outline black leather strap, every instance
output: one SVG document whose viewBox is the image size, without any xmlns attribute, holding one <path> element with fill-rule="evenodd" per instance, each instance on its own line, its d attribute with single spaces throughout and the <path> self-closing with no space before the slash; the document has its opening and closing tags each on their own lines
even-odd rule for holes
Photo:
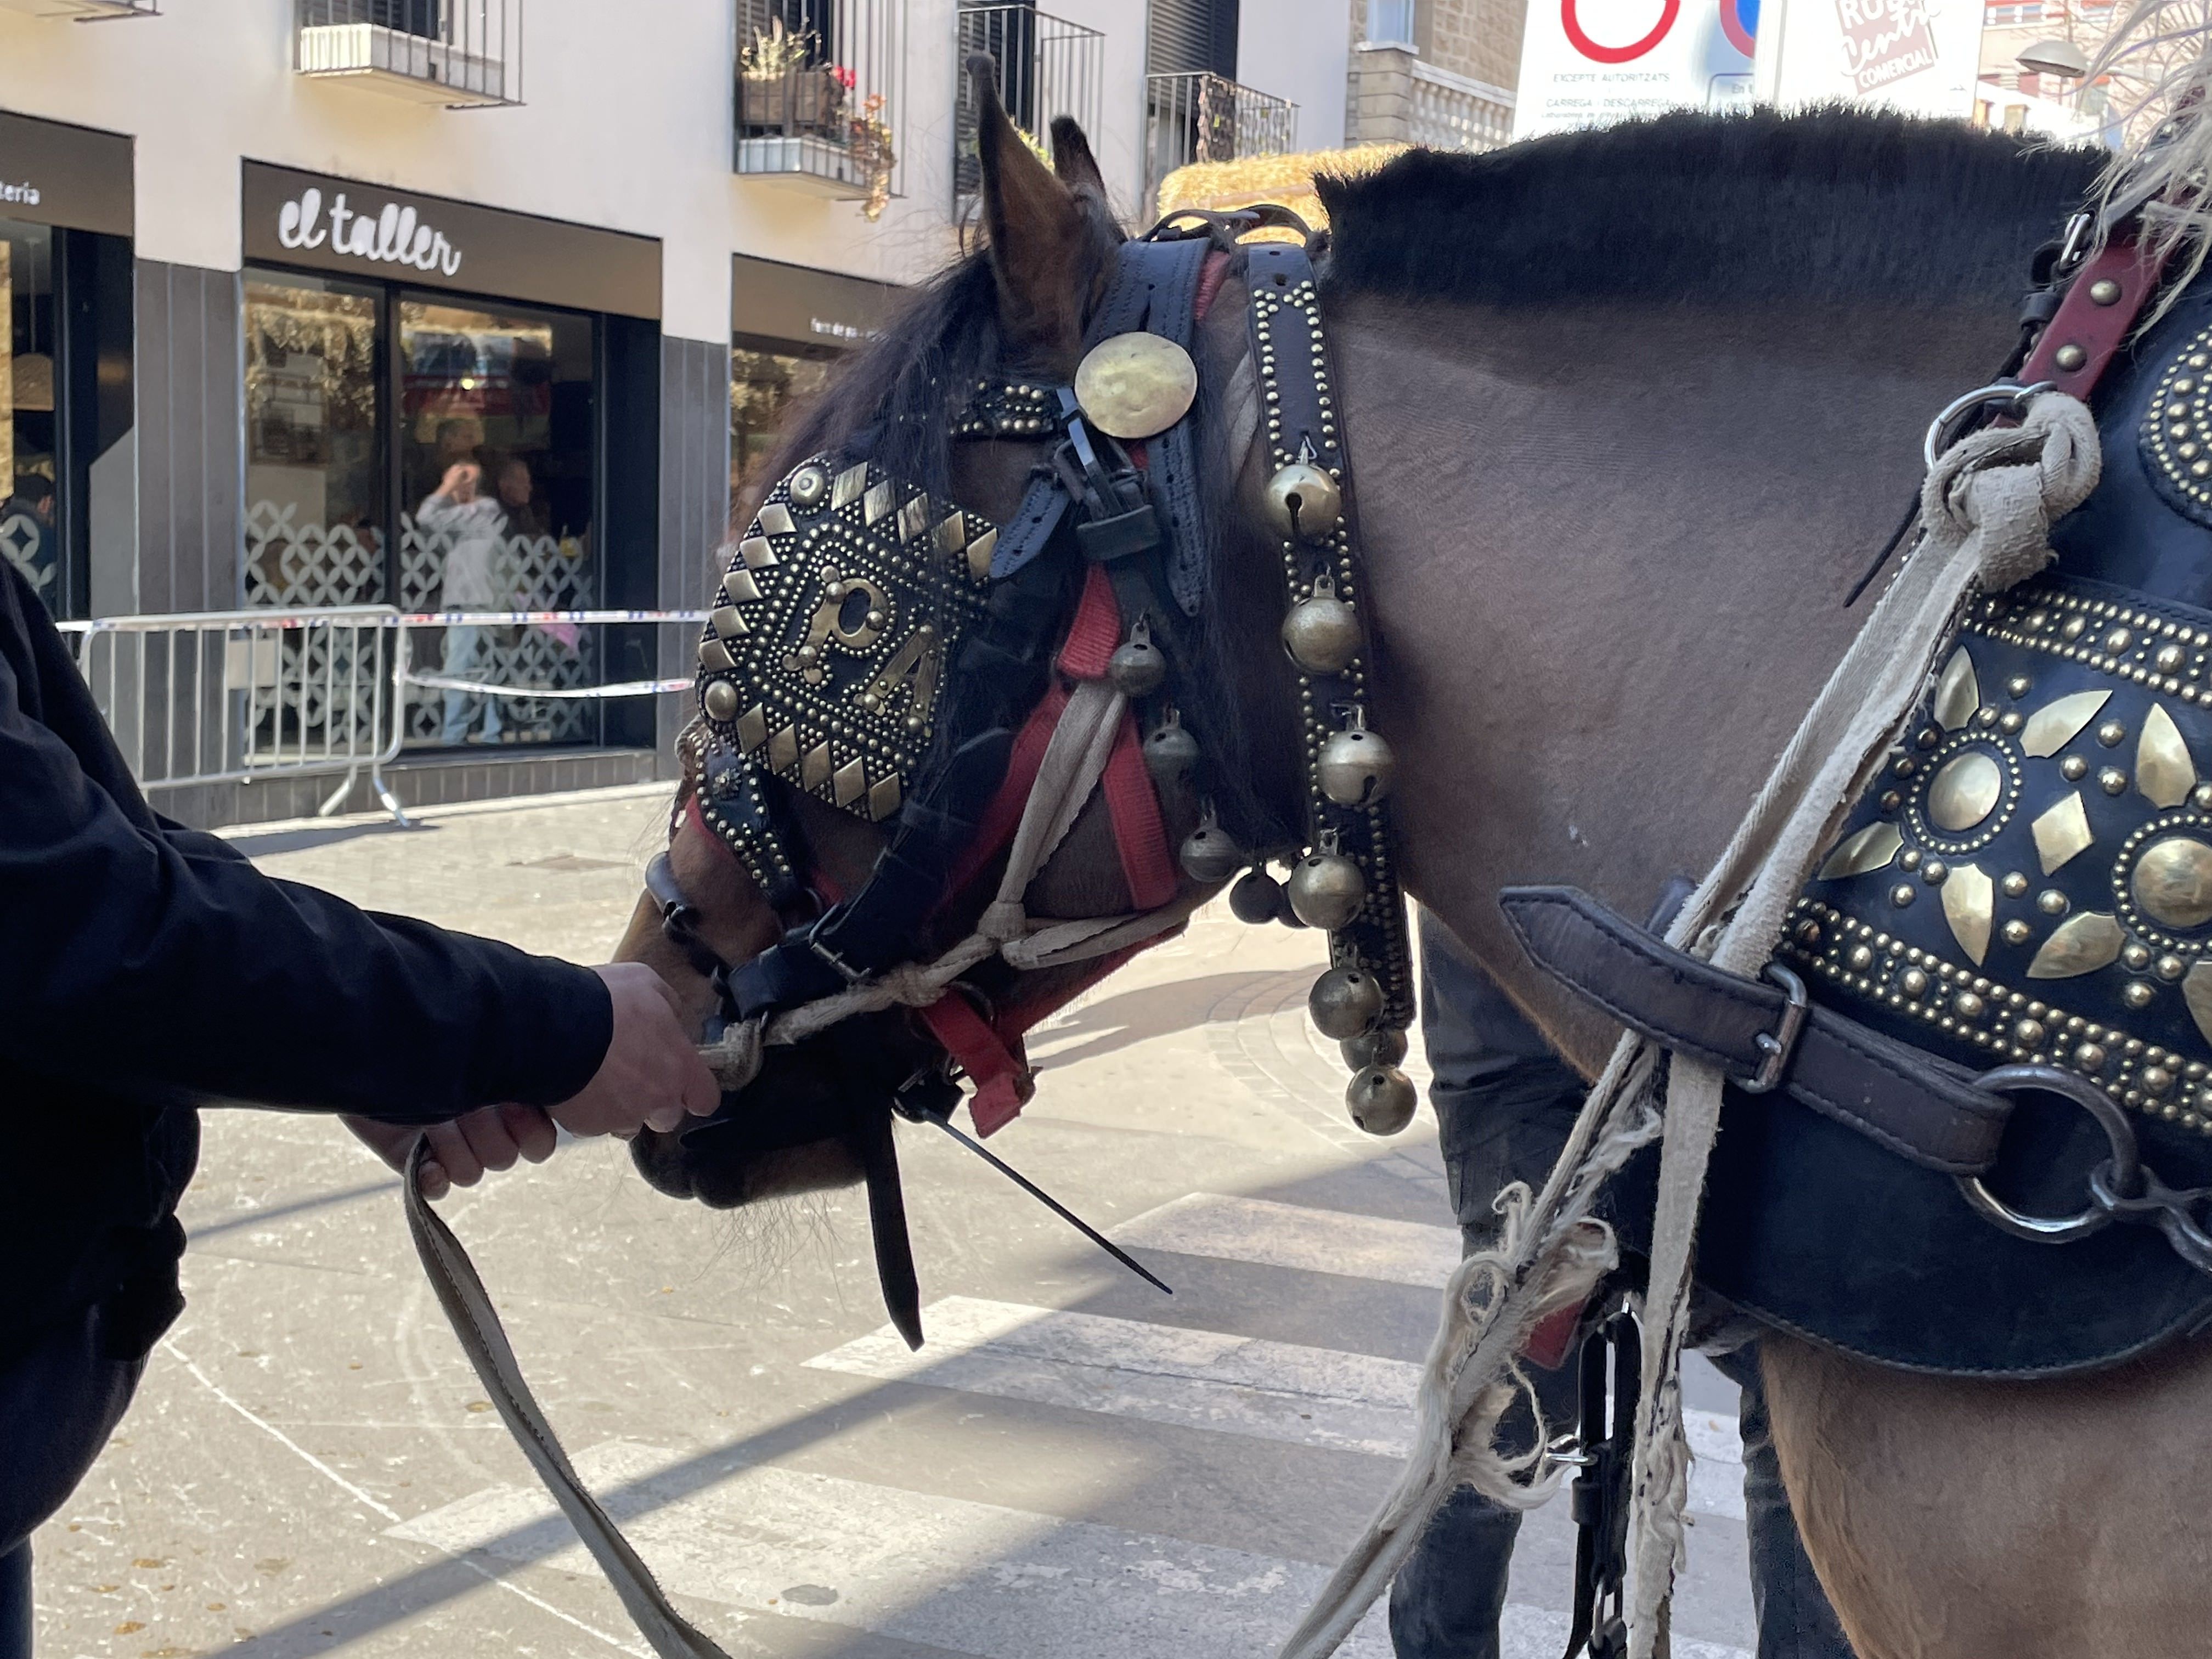
<svg viewBox="0 0 2212 1659">
<path fill-rule="evenodd" d="M 1759 1039 L 1777 1032 L 1789 997 L 1779 987 L 1741 979 L 1673 948 L 1571 887 L 1506 888 L 1500 906 L 1525 951 L 1547 974 L 1624 1024 L 1673 1050 L 1693 1055 L 1737 1078 L 1753 1077 L 1766 1057 Z M 2011 1101 L 1977 1088 L 1966 1071 L 1897 1042 L 1816 1004 L 1810 1010 L 1779 1085 L 1796 1099 L 1918 1165 L 1951 1175 L 1980 1175 L 1992 1164 L 2011 1109 Z"/>
</svg>

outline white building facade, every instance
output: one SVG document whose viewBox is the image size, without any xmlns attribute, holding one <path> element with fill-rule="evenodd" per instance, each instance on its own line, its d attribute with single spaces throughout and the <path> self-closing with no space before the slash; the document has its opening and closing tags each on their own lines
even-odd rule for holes
<svg viewBox="0 0 2212 1659">
<path fill-rule="evenodd" d="M 1058 12 L 940 0 L 243 0 L 0 1 L 0 547 L 64 618 L 368 604 L 405 612 L 682 608 L 701 603 L 738 484 L 772 445 L 786 406 L 874 328 L 899 293 L 954 258 L 973 204 L 973 109 L 957 67 L 969 51 L 994 53 L 1010 111 L 1042 140 L 1055 114 L 1082 119 L 1127 218 L 1181 161 L 1341 143 L 1351 24 L 1347 0 L 1055 0 Z M 404 709 L 404 750 L 386 774 L 410 801 L 499 796 L 667 775 L 684 698 L 471 699 L 420 690 Z M 689 653 L 683 629 L 557 624 L 412 634 L 416 654 L 503 684 L 584 687 L 675 672 Z M 198 787 L 156 804 L 204 823 L 296 816 L 330 792 L 325 778 Z"/>
</svg>

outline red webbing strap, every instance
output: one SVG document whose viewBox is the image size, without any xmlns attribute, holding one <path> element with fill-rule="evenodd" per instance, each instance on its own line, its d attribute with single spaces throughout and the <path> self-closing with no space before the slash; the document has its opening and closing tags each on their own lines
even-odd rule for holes
<svg viewBox="0 0 2212 1659">
<path fill-rule="evenodd" d="M 981 1018 L 962 994 L 952 990 L 918 1012 L 933 1036 L 969 1076 L 976 1090 L 967 1103 L 978 1138 L 987 1138 L 1015 1118 L 1035 1093 L 1035 1083 L 1021 1047 L 1018 1031 L 1004 1033 Z"/>
<path fill-rule="evenodd" d="M 2130 238 L 2110 241 L 2075 276 L 2053 317 L 2039 338 L 2018 376 L 2023 385 L 2051 382 L 2057 389 L 2086 402 L 2110 362 L 2126 342 L 2142 310 L 2157 291 L 2166 258 Z"/>
<path fill-rule="evenodd" d="M 1060 672 L 1079 680 L 1097 680 L 1105 677 L 1111 653 L 1121 641 L 1121 616 L 1110 581 L 1102 566 L 1094 564 L 1089 570 L 1079 607 L 1058 658 Z"/>
<path fill-rule="evenodd" d="M 1194 297 L 1194 323 L 1202 323 L 1219 291 L 1231 264 L 1231 255 L 1224 251 L 1217 249 L 1209 253 L 1204 264 Z"/>
<path fill-rule="evenodd" d="M 1065 689 L 1054 683 L 1016 737 L 1004 781 L 980 818 L 975 839 L 956 862 L 945 890 L 948 896 L 958 894 L 1011 843 L 1060 714 L 1068 699 Z"/>
<path fill-rule="evenodd" d="M 1179 873 L 1170 850 L 1154 784 L 1144 760 L 1134 718 L 1125 713 L 1101 782 L 1126 883 L 1134 910 L 1151 910 L 1167 903 L 1179 889 Z"/>
</svg>

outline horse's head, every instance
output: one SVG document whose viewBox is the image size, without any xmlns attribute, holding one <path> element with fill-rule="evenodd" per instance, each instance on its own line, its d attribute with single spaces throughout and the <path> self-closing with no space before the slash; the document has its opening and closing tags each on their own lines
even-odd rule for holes
<svg viewBox="0 0 2212 1659">
<path fill-rule="evenodd" d="M 824 950 L 799 957 L 792 941 L 872 883 L 911 878 L 898 939 L 868 939 L 866 970 L 932 960 L 972 933 L 1000 885 L 1032 778 L 1088 653 L 1121 680 L 1132 646 L 1183 654 L 1164 691 L 1131 679 L 1102 783 L 1042 860 L 1022 901 L 1030 927 L 1093 918 L 1150 919 L 1055 960 L 978 963 L 934 1008 L 902 1005 L 866 1012 L 802 1041 L 768 1046 L 757 1074 L 705 1122 L 634 1142 L 635 1164 L 659 1191 L 722 1207 L 851 1182 L 888 1158 L 888 1108 L 941 1114 L 963 1070 L 980 1088 L 975 1115 L 987 1133 L 1028 1097 L 1020 1031 L 1168 930 L 1249 862 L 1304 846 L 1295 677 L 1278 644 L 1282 559 L 1259 529 L 1261 468 L 1247 464 L 1262 416 L 1249 356 L 1241 259 L 1228 235 L 1214 234 L 1189 349 L 1199 381 L 1188 437 L 1206 485 L 1204 544 L 1182 550 L 1205 595 L 1184 594 L 1190 613 L 1132 625 L 1146 604 L 1075 551 L 1077 522 L 1113 514 L 1084 491 L 1139 480 L 1120 446 L 1098 437 L 1088 480 L 1054 391 L 1075 382 L 1125 242 L 1085 137 L 1072 120 L 1054 121 L 1049 167 L 1005 113 L 987 73 L 976 73 L 982 249 L 943 274 L 808 412 L 752 501 L 702 646 L 702 720 L 685 736 L 686 776 L 668 853 L 619 952 L 649 960 L 684 991 L 702 1025 L 753 1007 L 783 1010 L 842 984 L 820 972 Z M 1018 580 L 991 569 L 1042 502 L 1066 520 L 1036 537 L 1035 561 Z M 1256 586 L 1262 605 L 1213 604 L 1216 592 Z M 1269 710 L 1274 724 L 1248 725 L 1245 709 Z M 748 674 L 775 682 L 763 701 Z M 981 782 L 951 787 L 964 767 Z"/>
</svg>

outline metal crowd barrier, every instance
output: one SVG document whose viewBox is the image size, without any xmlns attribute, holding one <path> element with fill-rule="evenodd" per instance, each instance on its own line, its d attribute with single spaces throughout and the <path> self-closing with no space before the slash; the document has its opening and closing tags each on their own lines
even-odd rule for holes
<svg viewBox="0 0 2212 1659">
<path fill-rule="evenodd" d="M 59 624 L 74 640 L 77 665 L 141 787 L 168 787 L 329 775 L 341 781 L 317 808 L 319 817 L 337 812 L 365 769 L 377 799 L 401 825 L 410 823 L 383 773 L 406 743 L 409 689 L 518 699 L 601 700 L 673 692 L 690 687 L 691 677 L 640 679 L 594 686 L 556 686 L 465 678 L 413 668 L 410 636 L 416 629 L 460 626 L 699 624 L 703 611 L 596 610 L 401 613 L 392 605 L 267 609 L 104 618 Z"/>
</svg>

